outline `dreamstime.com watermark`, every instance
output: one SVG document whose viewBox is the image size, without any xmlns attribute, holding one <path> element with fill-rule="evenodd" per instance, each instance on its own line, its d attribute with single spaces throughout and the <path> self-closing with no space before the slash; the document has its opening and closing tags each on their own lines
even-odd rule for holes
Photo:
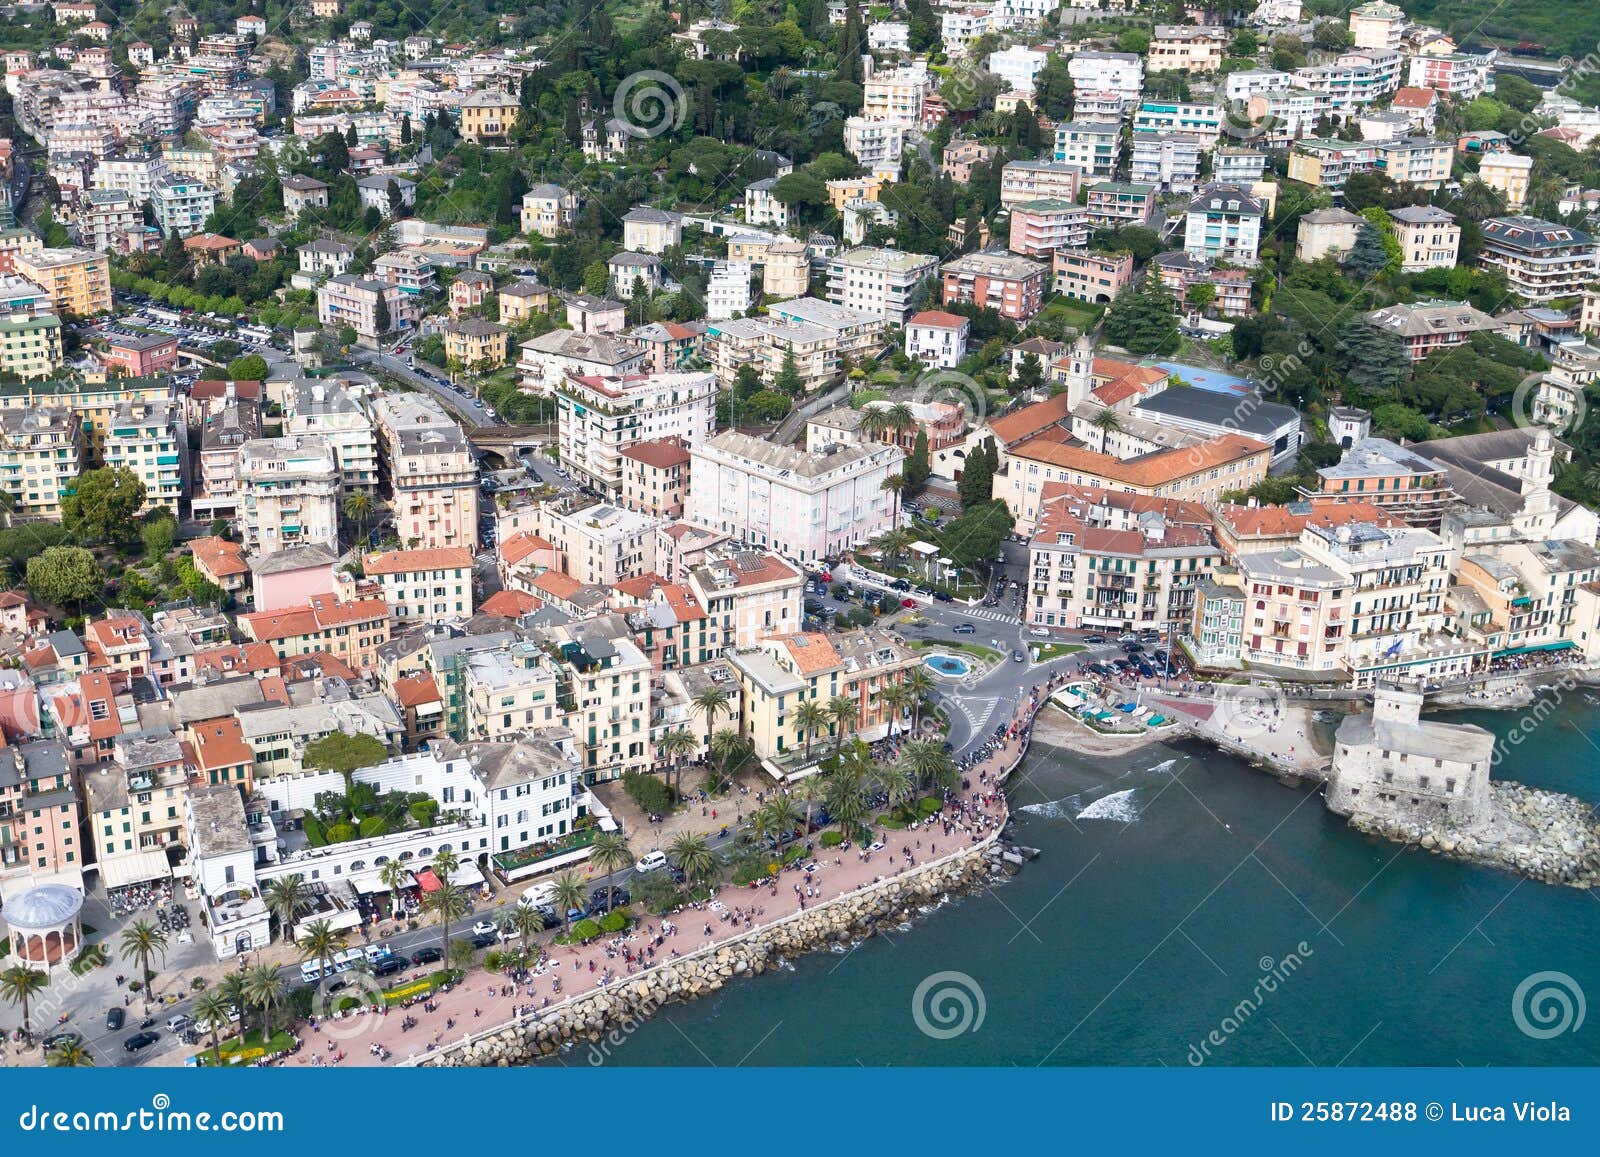
<svg viewBox="0 0 1600 1157">
<path fill-rule="evenodd" d="M 1541 971 L 1525 977 L 1517 986 L 1512 996 L 1512 1017 L 1518 1029 L 1532 1039 L 1547 1040 L 1569 1032 L 1576 1033 L 1583 1025 L 1586 1015 L 1586 997 L 1581 985 L 1570 975 L 1557 971 Z"/>
<path fill-rule="evenodd" d="M 1295 944 L 1295 950 L 1279 960 L 1264 955 L 1258 962 L 1260 975 L 1249 994 L 1239 1001 L 1225 1017 L 1197 1044 L 1191 1044 L 1185 1058 L 1192 1067 L 1202 1066 L 1210 1059 L 1214 1051 L 1222 1047 L 1248 1023 L 1272 995 L 1295 974 L 1315 952 L 1306 941 Z"/>
<path fill-rule="evenodd" d="M 1541 689 L 1541 696 L 1524 709 L 1504 735 L 1495 742 L 1490 755 L 1490 768 L 1497 768 L 1506 758 L 1509 750 L 1518 748 L 1553 715 L 1568 693 L 1578 689 L 1579 684 L 1575 674 L 1569 671 L 1563 673 L 1551 684 Z"/>
<path fill-rule="evenodd" d="M 163 1092 L 152 1096 L 150 1106 L 123 1111 L 99 1110 L 58 1110 L 31 1104 L 17 1115 L 17 1128 L 26 1133 L 179 1133 L 202 1132 L 244 1133 L 283 1133 L 286 1127 L 283 1112 L 274 1110 L 225 1110 L 220 1112 L 172 1110 L 170 1097 Z"/>
<path fill-rule="evenodd" d="M 612 1057 L 613 1051 L 628 1041 L 634 1033 L 661 1010 L 663 1004 L 652 997 L 638 1008 L 629 1012 L 598 1041 L 590 1044 L 586 1057 L 588 1064 L 593 1067 L 599 1067 Z"/>
<path fill-rule="evenodd" d="M 927 976 L 915 989 L 911 1000 L 913 1022 L 924 1035 L 937 1040 L 949 1040 L 966 1033 L 979 1031 L 986 1017 L 987 1006 L 985 994 L 978 982 L 968 974 L 957 971 L 944 971 Z"/>
</svg>

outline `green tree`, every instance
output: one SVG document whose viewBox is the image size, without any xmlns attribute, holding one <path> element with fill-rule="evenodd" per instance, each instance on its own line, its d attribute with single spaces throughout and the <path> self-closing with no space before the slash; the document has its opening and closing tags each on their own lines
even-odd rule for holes
<svg viewBox="0 0 1600 1157">
<path fill-rule="evenodd" d="M 335 771 L 345 779 L 346 795 L 351 793 L 354 771 L 380 764 L 389 757 L 388 749 L 381 740 L 368 734 L 335 732 L 306 746 L 302 759 L 302 765 L 307 768 Z"/>
<path fill-rule="evenodd" d="M 269 371 L 268 364 L 262 356 L 257 354 L 249 354 L 231 361 L 226 368 L 226 376 L 229 380 L 240 381 L 264 381 Z"/>
<path fill-rule="evenodd" d="M 146 486 L 133 471 L 125 467 L 107 468 L 89 470 L 78 477 L 72 492 L 61 499 L 64 526 L 82 539 L 116 543 L 126 542 L 137 526 L 135 519 L 146 501 Z"/>
<path fill-rule="evenodd" d="M 122 930 L 119 945 L 119 953 L 123 959 L 138 962 L 144 1005 L 148 1011 L 154 987 L 153 980 L 154 974 L 150 966 L 151 959 L 158 957 L 163 959 L 168 942 L 167 933 L 146 920 L 138 920 Z"/>
<path fill-rule="evenodd" d="M 346 948 L 347 940 L 343 933 L 334 929 L 326 919 L 318 919 L 306 927 L 298 943 L 302 961 L 316 961 L 324 978 L 332 974 L 332 957 Z"/>
<path fill-rule="evenodd" d="M 1358 227 L 1356 238 L 1352 247 L 1344 256 L 1341 263 L 1344 269 L 1353 276 L 1363 281 L 1374 278 L 1385 269 L 1389 260 L 1379 230 L 1370 222 L 1364 222 Z"/>
<path fill-rule="evenodd" d="M 780 369 L 774 381 L 774 390 L 790 397 L 799 396 L 804 390 L 804 382 L 798 371 L 792 351 L 786 349 L 783 358 Z"/>
<path fill-rule="evenodd" d="M 586 898 L 583 884 L 576 875 L 569 872 L 557 875 L 551 882 L 550 899 L 562 913 L 564 924 L 564 930 L 570 937 L 571 927 L 571 911 L 582 908 Z"/>
<path fill-rule="evenodd" d="M 925 486 L 931 474 L 930 447 L 926 429 L 919 427 L 912 449 L 902 468 L 906 491 L 914 495 Z"/>
<path fill-rule="evenodd" d="M 794 710 L 792 721 L 798 730 L 804 737 L 804 757 L 809 763 L 813 741 L 817 733 L 827 726 L 829 715 L 825 706 L 817 699 L 809 698 L 801 701 Z"/>
<path fill-rule="evenodd" d="M 964 510 L 986 504 L 992 500 L 993 476 L 998 463 L 998 452 L 991 438 L 981 443 L 968 457 L 957 483 L 957 491 Z"/>
<path fill-rule="evenodd" d="M 686 832 L 675 838 L 668 846 L 667 855 L 670 862 L 680 869 L 691 884 L 705 884 L 716 878 L 718 872 L 717 856 L 710 849 L 704 837 L 698 834 Z"/>
<path fill-rule="evenodd" d="M 309 888 L 300 874 L 292 873 L 269 882 L 263 889 L 263 898 L 270 914 L 277 919 L 281 933 L 286 940 L 292 938 L 293 927 L 299 916 L 311 908 L 311 902 Z"/>
<path fill-rule="evenodd" d="M 175 546 L 177 525 L 173 519 L 168 517 L 153 519 L 145 523 L 141 531 L 141 537 L 147 558 L 154 562 L 161 560 Z"/>
<path fill-rule="evenodd" d="M 87 1045 L 80 1039 L 69 1038 L 60 1041 L 45 1054 L 45 1066 L 50 1067 L 93 1067 L 95 1063 L 94 1055 Z"/>
<path fill-rule="evenodd" d="M 197 998 L 192 1009 L 197 1026 L 210 1034 L 213 1053 L 220 1047 L 220 1032 L 228 1024 L 234 1003 L 220 986 L 207 989 Z"/>
<path fill-rule="evenodd" d="M 23 1031 L 31 1035 L 30 1000 L 48 985 L 48 977 L 44 972 L 32 969 L 22 964 L 16 964 L 0 972 L 0 995 L 9 1003 L 21 1006 Z"/>
<path fill-rule="evenodd" d="M 1181 343 L 1172 297 L 1154 287 L 1142 289 L 1129 288 L 1118 295 L 1106 312 L 1103 331 L 1110 341 L 1136 354 L 1147 355 L 1169 355 L 1177 351 Z"/>
<path fill-rule="evenodd" d="M 464 917 L 470 909 L 470 900 L 464 891 L 446 878 L 441 878 L 439 888 L 425 895 L 424 907 L 433 913 L 441 929 L 441 950 L 445 958 L 449 958 L 451 940 L 450 931 L 452 923 Z"/>
<path fill-rule="evenodd" d="M 657 753 L 668 760 L 666 775 L 673 776 L 673 799 L 679 798 L 682 764 L 686 757 L 699 749 L 700 740 L 685 729 L 679 728 L 665 733 L 657 743 Z"/>
<path fill-rule="evenodd" d="M 81 547 L 69 546 L 52 546 L 28 559 L 26 567 L 26 586 L 40 601 L 51 606 L 76 608 L 85 601 L 95 597 L 104 590 L 105 577 L 91 552 Z"/>
<path fill-rule="evenodd" d="M 625 838 L 618 832 L 605 832 L 595 837 L 590 850 L 590 863 L 597 869 L 605 872 L 605 883 L 608 895 L 615 871 L 630 866 L 634 861 L 634 855 Z"/>
<path fill-rule="evenodd" d="M 247 1003 L 261 1011 L 261 1037 L 264 1048 L 270 1040 L 272 1033 L 271 1019 L 273 1010 L 281 1003 L 285 995 L 284 984 L 275 965 L 263 963 L 249 968 L 244 975 L 244 996 Z"/>
</svg>

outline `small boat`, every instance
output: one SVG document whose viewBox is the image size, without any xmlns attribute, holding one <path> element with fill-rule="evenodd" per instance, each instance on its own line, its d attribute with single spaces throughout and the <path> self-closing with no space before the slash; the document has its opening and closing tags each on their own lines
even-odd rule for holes
<svg viewBox="0 0 1600 1157">
<path fill-rule="evenodd" d="M 1319 709 L 1313 712 L 1313 718 L 1316 722 L 1325 723 L 1333 722 L 1339 717 L 1339 713 L 1330 709 Z"/>
</svg>

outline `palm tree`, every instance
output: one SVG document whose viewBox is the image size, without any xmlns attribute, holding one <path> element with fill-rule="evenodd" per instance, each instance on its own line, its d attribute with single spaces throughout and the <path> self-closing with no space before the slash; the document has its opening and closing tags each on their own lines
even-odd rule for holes
<svg viewBox="0 0 1600 1157">
<path fill-rule="evenodd" d="M 932 739 L 916 739 L 908 742 L 902 747 L 901 760 L 906 768 L 914 778 L 919 788 L 936 788 L 942 790 L 953 787 L 959 778 L 955 763 L 940 741 Z"/>
<path fill-rule="evenodd" d="M 1111 407 L 1106 407 L 1096 414 L 1091 423 L 1096 429 L 1108 434 L 1122 430 L 1122 423 L 1119 415 Z"/>
<path fill-rule="evenodd" d="M 860 762 L 855 759 L 841 763 L 828 777 L 825 796 L 827 809 L 846 835 L 861 825 L 869 811 L 864 777 Z"/>
<path fill-rule="evenodd" d="M 231 972 L 218 984 L 217 989 L 227 1003 L 224 1020 L 231 1018 L 233 1010 L 242 1010 L 246 1005 L 244 975 L 238 972 Z"/>
<path fill-rule="evenodd" d="M 816 776 L 811 776 L 802 781 L 798 789 L 800 802 L 804 805 L 804 834 L 808 836 L 811 832 L 813 812 L 816 804 L 823 799 L 824 791 L 824 786 L 820 778 Z"/>
<path fill-rule="evenodd" d="M 891 558 L 897 561 L 902 557 L 913 542 L 913 538 L 909 531 L 897 526 L 879 537 L 877 543 L 880 549 Z"/>
<path fill-rule="evenodd" d="M 508 922 L 515 931 L 524 950 L 528 950 L 532 948 L 534 938 L 544 929 L 543 918 L 533 905 L 519 903 L 515 905 Z"/>
<path fill-rule="evenodd" d="M 870 439 L 876 439 L 895 426 L 891 417 L 891 407 L 868 404 L 862 411 L 858 429 L 861 434 Z"/>
<path fill-rule="evenodd" d="M 718 859 L 709 847 L 704 837 L 693 833 L 684 833 L 674 839 L 667 850 L 668 857 L 685 875 L 686 879 L 693 883 L 705 883 L 716 877 L 718 870 Z"/>
<path fill-rule="evenodd" d="M 706 741 L 709 750 L 717 716 L 724 712 L 731 712 L 729 692 L 716 687 L 708 687 L 697 693 L 691 701 L 691 709 L 704 716 L 707 724 Z"/>
<path fill-rule="evenodd" d="M 357 490 L 349 493 L 344 497 L 342 509 L 346 520 L 356 528 L 357 533 L 353 537 L 352 546 L 356 545 L 355 540 L 359 539 L 362 526 L 373 510 L 373 498 L 366 492 Z"/>
<path fill-rule="evenodd" d="M 584 886 L 575 874 L 568 872 L 555 877 L 551 885 L 551 897 L 563 914 L 564 928 L 565 933 L 570 936 L 571 926 L 571 910 L 581 909 L 585 899 Z"/>
<path fill-rule="evenodd" d="M 918 665 L 903 674 L 903 684 L 915 694 L 911 704 L 913 713 L 912 731 L 920 734 L 920 720 L 925 699 L 933 692 L 935 684 L 931 675 L 924 665 Z"/>
<path fill-rule="evenodd" d="M 398 897 L 402 889 L 407 886 L 407 879 L 410 875 L 410 870 L 399 859 L 392 859 L 380 866 L 378 874 L 380 882 L 388 889 L 391 905 L 391 917 L 398 911 Z"/>
<path fill-rule="evenodd" d="M 891 526 L 899 527 L 900 501 L 906 486 L 906 480 L 903 474 L 897 472 L 886 477 L 880 484 L 880 491 L 892 495 L 892 507 Z"/>
<path fill-rule="evenodd" d="M 92 1053 L 81 1039 L 68 1038 L 59 1042 L 45 1054 L 45 1063 L 47 1067 L 94 1067 L 95 1061 Z"/>
<path fill-rule="evenodd" d="M 877 773 L 877 782 L 879 789 L 886 795 L 891 811 L 911 802 L 916 796 L 917 786 L 916 781 L 911 772 L 903 763 L 895 763 L 882 766 Z"/>
<path fill-rule="evenodd" d="M 658 751 L 670 759 L 670 770 L 674 778 L 673 791 L 675 796 L 681 796 L 681 774 L 683 759 L 700 748 L 700 741 L 685 729 L 679 728 L 664 734 L 657 742 Z"/>
<path fill-rule="evenodd" d="M 918 425 L 914 412 L 908 403 L 902 401 L 890 405 L 886 410 L 889 428 L 899 432 L 914 428 Z"/>
<path fill-rule="evenodd" d="M 780 845 L 793 836 L 798 817 L 795 802 L 787 795 L 779 794 L 769 801 L 762 810 L 768 813 L 768 826 L 771 833 L 778 836 Z"/>
<path fill-rule="evenodd" d="M 21 1004 L 24 1034 L 31 1035 L 30 1009 L 29 1004 L 32 997 L 48 985 L 47 973 L 32 969 L 22 964 L 16 964 L 0 973 L 0 995 L 11 1004 Z"/>
<path fill-rule="evenodd" d="M 903 683 L 890 683 L 879 690 L 877 697 L 880 702 L 890 709 L 890 716 L 888 721 L 889 735 L 891 739 L 896 735 L 895 728 L 897 722 L 902 719 L 912 701 L 914 693 Z"/>
<path fill-rule="evenodd" d="M 441 848 L 433 857 L 431 864 L 432 869 L 441 882 L 448 882 L 460 866 L 460 858 L 453 850 L 446 848 Z"/>
<path fill-rule="evenodd" d="M 271 1011 L 283 1000 L 284 986 L 276 967 L 270 964 L 258 964 L 244 973 L 244 994 L 248 1003 L 262 1011 L 262 1047 L 267 1048 L 271 1038 Z"/>
<path fill-rule="evenodd" d="M 302 960 L 315 960 L 323 976 L 329 975 L 332 957 L 347 947 L 347 941 L 343 933 L 332 928 L 326 919 L 313 922 L 306 928 L 299 942 Z"/>
<path fill-rule="evenodd" d="M 804 757 L 809 763 L 813 739 L 816 734 L 827 725 L 829 718 L 828 709 L 823 703 L 815 699 L 804 699 L 794 710 L 793 721 L 804 736 Z"/>
<path fill-rule="evenodd" d="M 228 1023 L 234 1001 L 230 1000 L 222 985 L 202 993 L 193 1004 L 193 1013 L 198 1024 L 206 1027 L 210 1034 L 213 1053 L 218 1053 L 220 1046 L 220 1034 L 222 1027 Z M 237 973 L 233 978 L 237 979 Z"/>
<path fill-rule="evenodd" d="M 292 927 L 299 915 L 311 908 L 309 890 L 302 876 L 297 873 L 279 878 L 268 883 L 263 890 L 263 896 L 270 913 L 278 919 L 281 934 L 289 940 Z"/>
<path fill-rule="evenodd" d="M 748 750 L 745 738 L 731 728 L 718 730 L 711 740 L 710 744 L 717 771 L 718 787 L 727 779 L 730 768 L 742 762 Z"/>
<path fill-rule="evenodd" d="M 144 1002 L 147 1012 L 153 987 L 153 974 L 150 968 L 150 958 L 158 956 L 163 959 L 168 942 L 167 934 L 146 920 L 138 920 L 123 930 L 119 945 L 119 952 L 122 959 L 138 961 Z"/>
<path fill-rule="evenodd" d="M 847 729 L 853 729 L 858 716 L 857 701 L 843 694 L 834 696 L 827 701 L 827 709 L 830 719 L 837 725 L 835 755 L 841 754 Z"/>
<path fill-rule="evenodd" d="M 619 832 L 605 832 L 596 836 L 591 846 L 590 861 L 596 868 L 605 872 L 606 894 L 609 898 L 612 879 L 615 871 L 633 864 L 635 858 L 626 840 Z"/>
<path fill-rule="evenodd" d="M 439 888 L 427 895 L 424 902 L 426 907 L 435 914 L 441 928 L 441 952 L 448 960 L 450 948 L 450 926 L 452 922 L 466 915 L 470 908 L 470 901 L 462 889 L 447 880 L 441 880 Z"/>
</svg>

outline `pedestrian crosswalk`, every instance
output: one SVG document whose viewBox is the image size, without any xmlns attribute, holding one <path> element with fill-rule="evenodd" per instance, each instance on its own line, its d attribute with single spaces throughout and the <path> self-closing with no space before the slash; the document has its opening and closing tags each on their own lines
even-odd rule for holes
<svg viewBox="0 0 1600 1157">
<path fill-rule="evenodd" d="M 1014 613 L 997 608 L 980 607 L 972 608 L 963 607 L 957 612 L 962 615 L 991 621 L 1014 624 L 1018 623 L 1018 616 Z"/>
<path fill-rule="evenodd" d="M 955 701 L 963 713 L 971 723 L 974 734 L 982 731 L 992 716 L 999 701 L 998 698 L 973 699 L 963 698 Z"/>
</svg>

